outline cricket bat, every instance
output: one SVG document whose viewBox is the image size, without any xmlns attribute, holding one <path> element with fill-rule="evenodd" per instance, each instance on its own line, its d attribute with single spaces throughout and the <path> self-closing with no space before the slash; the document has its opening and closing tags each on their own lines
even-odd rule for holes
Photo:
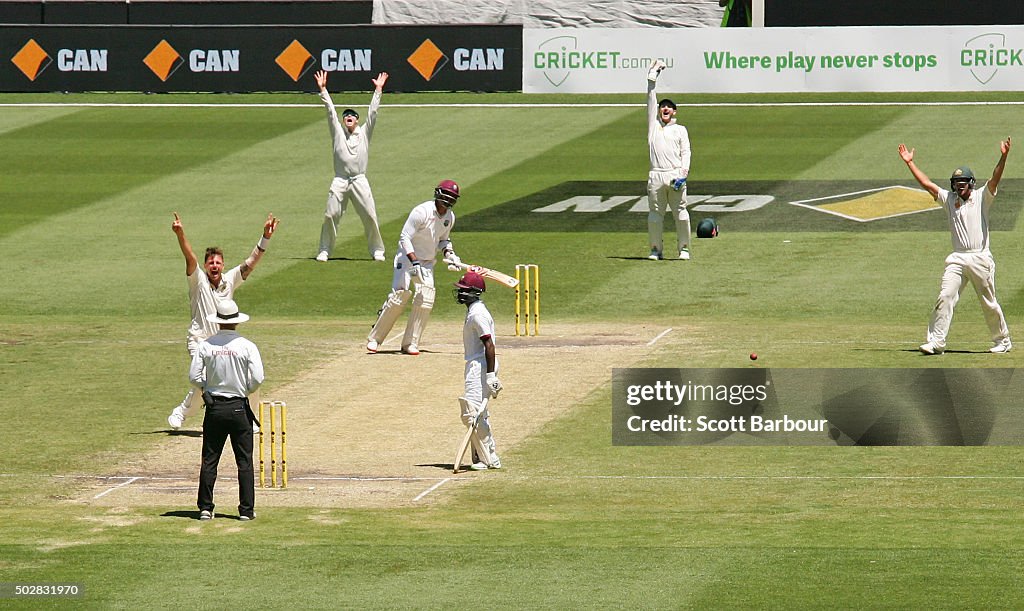
<svg viewBox="0 0 1024 611">
<path fill-rule="evenodd" d="M 462 462 L 471 443 L 472 437 L 475 432 L 476 428 L 477 419 L 472 427 L 467 427 L 467 432 L 458 446 L 456 455 L 453 464 L 453 473 L 458 474 L 461 470 Z M 459 397 L 459 401 L 462 406 L 463 412 L 468 411 L 467 408 L 470 402 L 464 397 Z M 485 399 L 480 411 L 481 413 L 488 400 Z"/>
<path fill-rule="evenodd" d="M 496 282 L 510 288 L 514 288 L 518 286 L 519 280 L 504 273 L 477 265 L 468 265 L 464 263 L 454 264 L 446 260 L 445 262 L 449 265 L 463 270 L 476 272 L 485 278 Z"/>
</svg>

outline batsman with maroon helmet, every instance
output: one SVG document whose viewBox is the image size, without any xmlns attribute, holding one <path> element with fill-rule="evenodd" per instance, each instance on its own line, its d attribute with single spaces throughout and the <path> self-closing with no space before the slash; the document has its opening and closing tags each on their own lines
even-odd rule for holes
<svg viewBox="0 0 1024 611">
<path fill-rule="evenodd" d="M 481 298 L 486 289 L 484 278 L 476 272 L 470 271 L 454 284 L 456 301 L 467 306 L 463 335 L 465 364 L 465 384 L 464 401 L 460 401 L 462 422 L 467 426 L 476 430 L 471 438 L 475 456 L 479 459 L 469 467 L 474 470 L 497 469 L 501 467 L 489 421 L 488 400 L 497 397 L 503 386 L 497 377 L 497 361 L 495 351 L 495 327 L 493 318 Z"/>
<path fill-rule="evenodd" d="M 418 355 L 421 335 L 428 321 L 434 302 L 435 293 L 433 271 L 438 251 L 454 265 L 461 264 L 461 260 L 455 253 L 449 236 L 455 222 L 455 216 L 452 210 L 460 194 L 459 185 L 453 180 L 442 180 L 434 190 L 434 199 L 417 205 L 410 213 L 400 234 L 397 254 L 394 258 L 394 268 L 392 290 L 379 312 L 378 318 L 367 339 L 367 351 L 374 354 L 383 342 L 408 303 L 412 300 L 412 309 L 401 345 L 403 354 Z"/>
</svg>

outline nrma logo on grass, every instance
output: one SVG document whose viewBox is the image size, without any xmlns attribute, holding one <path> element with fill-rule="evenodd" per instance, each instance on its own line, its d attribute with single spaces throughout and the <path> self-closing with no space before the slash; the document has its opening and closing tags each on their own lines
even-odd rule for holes
<svg viewBox="0 0 1024 611">
<path fill-rule="evenodd" d="M 692 181 L 686 204 L 694 227 L 704 217 L 714 217 L 724 237 L 731 232 L 755 231 L 764 232 L 834 231 L 867 232 L 910 231 L 948 231 L 946 217 L 939 206 L 921 189 L 904 185 L 891 185 L 869 180 L 841 181 Z M 460 231 L 529 232 L 646 232 L 649 209 L 645 181 L 571 181 L 510 201 L 472 212 L 463 207 L 458 226 Z M 993 206 L 990 221 L 994 230 L 1013 230 L 1020 206 Z M 1000 199 L 1011 202 L 1020 198 L 1018 181 L 1007 179 L 1000 184 Z"/>
<path fill-rule="evenodd" d="M 960 66 L 969 69 L 972 76 L 983 85 L 988 84 L 1003 68 L 1024 68 L 1024 49 L 1008 47 L 1006 33 L 993 32 L 976 36 L 966 41 L 960 54 Z"/>
</svg>

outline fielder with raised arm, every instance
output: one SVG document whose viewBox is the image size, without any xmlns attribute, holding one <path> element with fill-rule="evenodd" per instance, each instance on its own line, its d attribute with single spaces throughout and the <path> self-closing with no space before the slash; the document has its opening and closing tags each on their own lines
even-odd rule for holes
<svg viewBox="0 0 1024 611">
<path fill-rule="evenodd" d="M 434 199 L 417 205 L 410 213 L 402 229 L 394 262 L 392 290 L 378 314 L 378 318 L 367 339 L 366 350 L 374 354 L 412 298 L 413 303 L 401 348 L 404 354 L 418 355 L 420 338 L 427 323 L 434 303 L 435 293 L 433 273 L 436 256 L 440 251 L 453 268 L 462 262 L 454 252 L 450 238 L 450 234 L 455 222 L 455 216 L 452 210 L 460 194 L 459 185 L 451 180 L 442 180 L 434 190 Z M 410 289 L 415 284 L 415 299 Z"/>
<path fill-rule="evenodd" d="M 647 189 L 649 206 L 648 225 L 649 240 L 651 247 L 649 259 L 654 260 L 664 259 L 663 231 L 665 213 L 671 209 L 677 234 L 678 258 L 684 260 L 690 260 L 688 244 L 691 229 L 689 213 L 686 209 L 686 181 L 690 167 L 691 152 L 687 129 L 676 123 L 677 106 L 668 97 L 658 102 L 655 89 L 657 78 L 666 65 L 662 60 L 653 60 L 648 74 L 647 108 L 650 167 Z"/>
<path fill-rule="evenodd" d="M 368 164 L 370 142 L 382 96 L 382 89 L 389 76 L 384 71 L 371 81 L 375 87 L 363 126 L 358 125 L 359 114 L 351 108 L 344 109 L 340 122 L 331 97 L 326 88 L 328 74 L 321 69 L 314 74 L 321 100 L 327 109 L 327 118 L 332 139 L 335 176 L 330 186 L 321 233 L 319 251 L 316 261 L 326 262 L 334 248 L 341 219 L 350 200 L 362 222 L 370 254 L 377 261 L 385 261 L 385 249 L 378 222 L 374 199 L 365 174 Z"/>
<path fill-rule="evenodd" d="M 931 315 L 927 333 L 927 342 L 918 348 L 926 355 L 936 355 L 945 352 L 947 336 L 955 307 L 966 283 L 970 281 L 977 295 L 992 336 L 993 346 L 989 349 L 993 354 L 1010 352 L 1012 346 L 1006 321 L 995 294 L 995 262 L 989 247 L 989 212 L 996 196 L 1011 145 L 1010 136 L 999 144 L 1001 155 L 990 178 L 980 190 L 974 190 L 975 177 L 971 169 L 963 165 L 955 170 L 950 179 L 950 191 L 943 189 L 929 179 L 914 163 L 915 150 L 900 144 L 897 150 L 917 181 L 946 210 L 954 252 L 946 258 L 940 291 Z"/>
<path fill-rule="evenodd" d="M 192 318 L 187 337 L 187 347 L 191 362 L 200 343 L 218 332 L 219 326 L 209 320 L 218 313 L 216 304 L 223 300 L 233 300 L 234 291 L 246 280 L 266 250 L 280 220 L 269 213 L 263 228 L 263 234 L 249 257 L 241 264 L 224 272 L 223 252 L 217 247 L 206 248 L 203 267 L 199 267 L 197 258 L 186 236 L 179 216 L 175 212 L 172 228 L 177 237 L 180 249 L 185 259 L 189 290 L 190 309 Z M 167 420 L 172 429 L 178 429 L 193 410 L 202 405 L 202 396 L 191 387 L 182 402 L 173 409 Z"/>
<path fill-rule="evenodd" d="M 488 400 L 497 397 L 503 387 L 497 376 L 497 362 L 495 350 L 495 327 L 493 318 L 481 298 L 486 289 L 484 278 L 475 272 L 471 271 L 464 274 L 460 280 L 454 284 L 456 301 L 467 306 L 463 337 L 464 341 L 465 373 L 464 397 L 460 400 L 461 418 L 466 427 L 473 430 L 471 440 L 474 451 L 473 455 L 479 459 L 469 467 L 473 470 L 500 469 L 501 465 L 489 422 Z"/>
</svg>

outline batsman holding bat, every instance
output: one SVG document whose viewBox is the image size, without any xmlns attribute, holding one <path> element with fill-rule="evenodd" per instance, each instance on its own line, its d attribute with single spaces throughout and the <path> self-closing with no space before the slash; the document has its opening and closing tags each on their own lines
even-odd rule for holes
<svg viewBox="0 0 1024 611">
<path fill-rule="evenodd" d="M 691 228 L 690 219 L 686 206 L 686 181 L 690 167 L 691 152 L 687 129 L 676 123 L 677 104 L 666 98 L 656 103 L 656 80 L 666 64 L 660 60 L 653 60 L 648 73 L 647 105 L 650 169 L 647 186 L 649 208 L 648 229 L 651 250 L 648 258 L 652 260 L 665 259 L 663 234 L 665 213 L 670 209 L 675 222 L 679 260 L 690 260 L 688 245 Z"/>
<path fill-rule="evenodd" d="M 899 154 L 917 181 L 944 209 L 947 214 L 954 252 L 946 258 L 939 296 L 932 311 L 927 333 L 927 342 L 918 348 L 926 355 L 936 355 L 944 352 L 954 309 L 967 282 L 971 283 L 978 297 L 993 340 L 992 353 L 1007 353 L 1012 347 L 1006 321 L 995 294 L 995 262 L 989 247 L 989 212 L 997 194 L 1011 142 L 1008 136 L 999 146 L 1001 154 L 990 178 L 980 190 L 974 190 L 975 177 L 971 169 L 963 165 L 955 170 L 950 179 L 950 190 L 943 189 L 929 179 L 914 163 L 915 149 L 908 149 L 903 143 L 898 146 Z"/>
<path fill-rule="evenodd" d="M 459 185 L 451 180 L 442 180 L 434 190 L 434 199 L 417 205 L 410 213 L 400 233 L 398 251 L 394 259 L 394 272 L 391 292 L 379 311 L 377 319 L 367 339 L 366 350 L 375 354 L 408 303 L 412 300 L 412 308 L 402 343 L 402 352 L 411 355 L 419 355 L 419 342 L 433 306 L 435 295 L 433 272 L 437 253 L 441 252 L 452 267 L 462 263 L 454 251 L 449 236 L 455 222 L 455 216 L 452 210 L 460 194 Z M 415 287 L 415 299 L 412 291 Z"/>
<path fill-rule="evenodd" d="M 210 317 L 217 314 L 217 305 L 220 301 L 233 300 L 234 291 L 246 280 L 268 247 L 269 242 L 280 220 L 269 213 L 263 228 L 263 234 L 248 258 L 241 264 L 224 272 L 223 252 L 219 248 L 211 247 L 206 249 L 203 266 L 199 266 L 197 258 L 185 234 L 179 215 L 175 212 L 171 230 L 176 234 L 181 252 L 185 258 L 192 320 L 188 331 L 187 348 L 191 358 L 195 356 L 199 344 L 218 332 L 218 325 L 210 321 Z M 189 414 L 202 403 L 202 396 L 193 387 L 178 406 L 173 409 L 167 420 L 170 428 L 179 429 Z"/>
<path fill-rule="evenodd" d="M 358 126 L 359 114 L 350 108 L 344 110 L 340 122 L 330 95 L 327 90 L 327 73 L 321 69 L 314 74 L 321 101 L 325 104 L 332 140 L 335 176 L 329 190 L 320 239 L 320 248 L 316 261 L 326 262 L 334 248 L 339 224 L 349 202 L 352 202 L 362 222 L 370 253 L 374 260 L 385 261 L 385 249 L 378 222 L 374 199 L 365 174 L 368 164 L 370 142 L 382 96 L 382 89 L 388 78 L 388 74 L 382 71 L 372 82 L 375 87 L 367 113 L 367 118 L 363 126 Z"/>
<path fill-rule="evenodd" d="M 495 353 L 495 333 L 494 320 L 481 298 L 486 286 L 483 277 L 470 270 L 454 285 L 456 301 L 467 306 L 463 335 L 465 364 L 465 394 L 460 400 L 462 421 L 472 433 L 470 437 L 475 454 L 480 460 L 469 467 L 473 470 L 500 469 L 501 465 L 489 423 L 488 399 L 496 398 L 503 387 L 496 374 L 497 364 Z"/>
</svg>

